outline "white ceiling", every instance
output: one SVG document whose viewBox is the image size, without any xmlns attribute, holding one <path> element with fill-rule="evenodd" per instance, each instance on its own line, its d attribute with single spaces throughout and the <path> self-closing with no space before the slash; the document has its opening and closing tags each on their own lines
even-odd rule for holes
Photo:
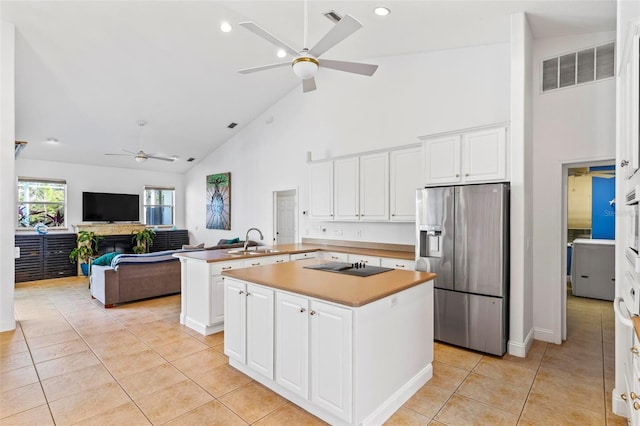
<svg viewBox="0 0 640 426">
<path fill-rule="evenodd" d="M 87 164 L 183 172 L 227 140 L 267 108 L 292 90 L 303 96 L 299 82 L 288 67 L 241 76 L 235 70 L 283 61 L 275 56 L 277 48 L 236 24 L 246 20 L 254 21 L 294 47 L 303 47 L 304 1 L 2 1 L 0 12 L 2 19 L 16 24 L 16 139 L 30 142 L 20 157 Z M 615 0 L 525 1 L 406 1 L 402 0 L 350 1 L 309 1 L 308 5 L 309 48 L 334 25 L 321 14 L 332 9 L 343 15 L 348 13 L 360 21 L 364 27 L 325 54 L 322 58 L 374 62 L 375 58 L 449 48 L 509 41 L 509 14 L 519 11 L 527 11 L 534 38 L 615 30 Z M 179 156 L 179 161 L 172 163 L 150 160 L 140 164 L 128 157 L 102 155 L 124 149 L 138 151 L 140 143 L 145 152 Z M 384 18 L 374 15 L 373 8 L 381 3 L 390 8 L 392 13 Z M 218 28 L 223 20 L 234 25 L 231 33 L 222 33 Z M 344 84 L 355 78 L 370 78 L 344 73 Z M 50 136 L 60 141 L 56 147 L 44 142 Z M 137 122 L 142 119 L 148 122 L 140 134 Z M 226 128 L 232 121 L 240 124 L 233 130 Z M 197 158 L 192 164 L 184 161 L 190 157 Z"/>
</svg>

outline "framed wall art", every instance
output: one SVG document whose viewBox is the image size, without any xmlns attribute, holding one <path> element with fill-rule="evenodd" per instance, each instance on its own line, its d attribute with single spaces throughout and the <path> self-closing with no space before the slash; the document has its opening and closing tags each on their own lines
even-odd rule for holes
<svg viewBox="0 0 640 426">
<path fill-rule="evenodd" d="M 231 230 L 231 184 L 230 173 L 220 173 L 206 176 L 206 229 L 212 229 Z"/>
</svg>

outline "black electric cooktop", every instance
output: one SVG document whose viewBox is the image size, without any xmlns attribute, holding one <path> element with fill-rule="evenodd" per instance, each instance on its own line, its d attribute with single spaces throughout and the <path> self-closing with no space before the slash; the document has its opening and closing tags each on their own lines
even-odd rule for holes
<svg viewBox="0 0 640 426">
<path fill-rule="evenodd" d="M 304 268 L 344 274 L 365 277 L 376 274 L 393 270 L 393 268 L 389 268 L 367 265 L 363 263 L 328 262 L 328 263 L 304 266 Z"/>
</svg>

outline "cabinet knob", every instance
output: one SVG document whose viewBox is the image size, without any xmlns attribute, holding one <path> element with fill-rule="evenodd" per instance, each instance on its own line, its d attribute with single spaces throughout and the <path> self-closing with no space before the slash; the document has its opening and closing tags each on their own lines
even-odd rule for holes
<svg viewBox="0 0 640 426">
<path fill-rule="evenodd" d="M 246 294 L 247 297 L 251 295 L 251 293 L 247 291 Z"/>
<path fill-rule="evenodd" d="M 392 215 L 392 217 L 395 216 L 395 213 L 392 213 L 391 217 Z"/>
<path fill-rule="evenodd" d="M 630 394 L 630 396 L 632 400 L 636 400 L 638 397 L 638 395 L 636 393 L 632 391 Z"/>
<path fill-rule="evenodd" d="M 314 315 L 317 313 L 313 310 L 311 310 L 310 313 L 310 315 Z"/>
<path fill-rule="evenodd" d="M 634 402 L 633 406 L 635 410 L 640 410 L 640 403 L 636 401 L 637 402 Z"/>
<path fill-rule="evenodd" d="M 460 177 L 460 175 L 459 174 L 455 174 L 455 177 Z"/>
<path fill-rule="evenodd" d="M 243 290 L 241 290 L 237 293 L 241 295 L 245 293 Z"/>
<path fill-rule="evenodd" d="M 299 311 L 301 312 L 299 313 L 304 313 L 306 311 L 305 308 L 301 307 Z"/>
<path fill-rule="evenodd" d="M 640 352 L 636 346 L 634 346 L 630 348 L 630 352 L 635 355 L 638 355 Z"/>
<path fill-rule="evenodd" d="M 465 177 L 468 177 L 469 175 L 469 173 L 467 173 L 466 172 Z"/>
<path fill-rule="evenodd" d="M 622 400 L 627 401 L 628 398 L 627 397 L 626 393 L 622 393 L 624 394 L 621 394 L 621 399 L 624 399 Z"/>
<path fill-rule="evenodd" d="M 622 160 L 620 164 L 620 167 L 626 167 L 629 163 L 629 161 L 627 160 Z"/>
</svg>

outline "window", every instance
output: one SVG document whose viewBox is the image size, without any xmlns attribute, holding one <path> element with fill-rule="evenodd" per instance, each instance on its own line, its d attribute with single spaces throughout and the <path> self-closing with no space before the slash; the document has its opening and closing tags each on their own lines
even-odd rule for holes
<svg viewBox="0 0 640 426">
<path fill-rule="evenodd" d="M 174 225 L 175 187 L 163 187 L 145 186 L 144 193 L 144 209 L 145 225 Z"/>
<path fill-rule="evenodd" d="M 17 229 L 24 229 L 32 228 L 41 223 L 49 227 L 60 228 L 66 227 L 66 181 L 62 180 L 18 177 L 17 219 Z"/>
</svg>

